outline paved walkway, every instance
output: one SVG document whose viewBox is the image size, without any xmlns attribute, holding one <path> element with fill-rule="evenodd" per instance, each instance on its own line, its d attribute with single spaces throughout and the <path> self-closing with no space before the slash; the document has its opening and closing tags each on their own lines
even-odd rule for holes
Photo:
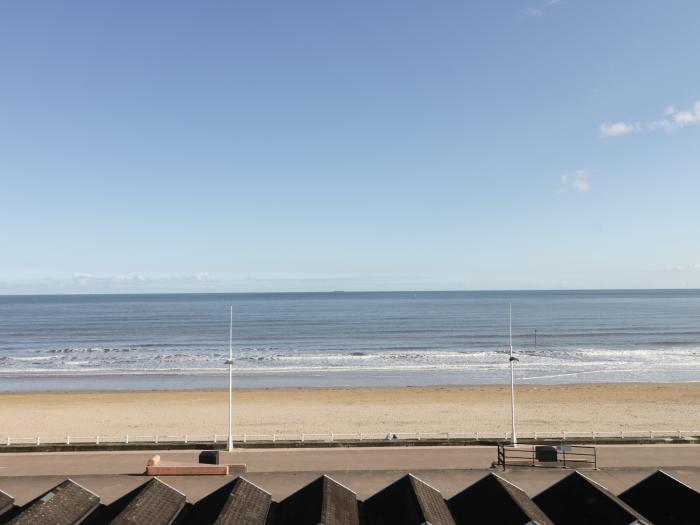
<svg viewBox="0 0 700 525">
<path fill-rule="evenodd" d="M 496 457 L 496 447 L 428 447 L 301 449 L 248 449 L 222 454 L 222 460 L 231 463 L 246 463 L 248 467 L 245 477 L 272 493 L 275 498 L 282 498 L 325 472 L 357 492 L 360 498 L 367 497 L 409 471 L 441 490 L 445 497 L 449 497 L 488 473 L 491 463 Z M 140 484 L 147 459 L 156 452 L 12 453 L 0 454 L 0 489 L 12 495 L 21 503 L 35 497 L 69 476 L 102 496 L 104 502 L 108 502 Z M 584 472 L 614 492 L 620 492 L 660 467 L 700 491 L 700 445 L 599 445 L 598 450 L 599 470 Z M 564 469 L 520 468 L 500 473 L 533 496 L 568 473 Z M 203 477 L 174 476 L 163 479 L 188 495 L 189 501 L 195 501 L 231 479 L 216 476 Z M 197 461 L 198 451 L 176 452 L 162 451 L 161 458 L 171 461 Z"/>
<path fill-rule="evenodd" d="M 473 447 L 448 446 L 438 447 L 415 447 L 256 449 L 242 449 L 230 453 L 222 452 L 222 462 L 247 464 L 249 472 L 261 473 L 270 472 L 338 471 L 423 470 L 487 469 L 496 458 L 496 447 L 483 446 Z M 157 453 L 166 461 L 197 461 L 199 451 L 107 451 L 103 452 L 29 453 L 0 453 L 0 476 L 115 474 L 135 474 L 143 471 L 148 458 Z M 598 467 L 603 468 L 656 467 L 660 468 L 679 467 L 700 467 L 700 445 L 597 445 Z"/>
</svg>

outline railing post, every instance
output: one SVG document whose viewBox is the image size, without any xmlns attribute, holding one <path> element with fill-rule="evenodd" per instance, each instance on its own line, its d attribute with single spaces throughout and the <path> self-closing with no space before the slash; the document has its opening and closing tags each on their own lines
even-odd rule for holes
<svg viewBox="0 0 700 525">
<path fill-rule="evenodd" d="M 566 447 L 564 446 L 562 446 L 563 460 L 564 468 L 566 468 Z"/>
<path fill-rule="evenodd" d="M 187 444 L 188 442 L 188 434 L 185 434 L 184 437 L 184 443 Z"/>
<path fill-rule="evenodd" d="M 213 443 L 216 444 L 217 442 L 217 436 L 215 433 L 214 435 L 213 438 L 214 436 Z"/>
<path fill-rule="evenodd" d="M 244 433 L 243 438 L 243 442 L 246 443 L 247 441 L 247 434 Z"/>
<path fill-rule="evenodd" d="M 37 436 L 36 441 L 36 445 L 39 446 L 40 444 L 40 438 L 41 437 Z"/>
<path fill-rule="evenodd" d="M 99 445 L 100 442 L 100 438 L 98 434 L 95 439 L 95 444 L 98 445 Z"/>
<path fill-rule="evenodd" d="M 68 436 L 66 436 L 66 445 L 70 445 L 70 437 Z"/>
<path fill-rule="evenodd" d="M 680 430 L 678 430 L 678 439 L 682 439 L 682 431 Z"/>
<path fill-rule="evenodd" d="M 7 436 L 7 443 L 6 441 L 7 446 L 10 446 L 11 444 L 11 437 L 9 436 Z"/>
<path fill-rule="evenodd" d="M 155 435 L 154 438 L 154 443 L 157 444 L 159 443 L 159 439 L 158 435 Z"/>
<path fill-rule="evenodd" d="M 474 434 L 476 442 L 477 441 L 479 441 L 479 432 L 475 432 Z"/>
<path fill-rule="evenodd" d="M 359 440 L 362 441 L 363 441 L 363 434 L 361 431 L 359 435 Z"/>
<path fill-rule="evenodd" d="M 301 442 L 303 443 L 305 439 L 304 440 L 305 436 L 304 433 L 301 433 Z"/>
<path fill-rule="evenodd" d="M 417 440 L 420 441 L 421 439 L 421 432 L 418 432 L 417 435 Z"/>
<path fill-rule="evenodd" d="M 593 453 L 594 451 L 594 470 L 597 470 L 597 451 L 594 447 Z"/>
<path fill-rule="evenodd" d="M 330 433 L 330 441 L 333 442 L 334 440 L 334 433 Z"/>
<path fill-rule="evenodd" d="M 653 440 L 653 432 L 651 429 L 649 432 L 649 439 L 652 440 Z"/>
<path fill-rule="evenodd" d="M 129 437 L 128 435 L 129 434 L 125 435 L 125 444 L 128 444 L 129 442 Z"/>
</svg>

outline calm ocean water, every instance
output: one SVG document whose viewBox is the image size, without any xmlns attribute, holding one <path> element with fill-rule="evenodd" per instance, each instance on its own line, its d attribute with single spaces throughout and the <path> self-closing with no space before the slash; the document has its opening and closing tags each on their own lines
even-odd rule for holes
<svg viewBox="0 0 700 525">
<path fill-rule="evenodd" d="M 516 378 L 523 383 L 634 381 L 700 381 L 700 290 L 668 291 L 581 291 L 251 294 L 78 295 L 66 296 L 0 296 L 0 390 L 91 389 L 146 389 L 226 386 L 227 382 L 224 364 L 228 351 L 228 307 L 234 305 L 235 382 L 238 386 L 405 385 L 432 384 L 507 383 L 508 304 L 512 302 L 514 346 L 519 359 Z"/>
</svg>

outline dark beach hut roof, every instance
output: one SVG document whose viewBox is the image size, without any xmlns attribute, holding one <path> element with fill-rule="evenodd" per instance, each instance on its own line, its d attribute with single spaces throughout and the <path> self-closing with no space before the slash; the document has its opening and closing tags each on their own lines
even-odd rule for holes
<svg viewBox="0 0 700 525">
<path fill-rule="evenodd" d="M 268 516 L 271 503 L 271 495 L 254 484 L 242 478 L 238 478 L 223 507 L 214 525 L 265 525 Z"/>
<path fill-rule="evenodd" d="M 243 478 L 239 477 L 233 481 L 227 483 L 207 496 L 198 501 L 193 507 L 192 511 L 188 514 L 186 524 L 191 525 L 266 525 L 271 503 L 271 494 Z"/>
<path fill-rule="evenodd" d="M 14 504 L 14 498 L 0 490 L 0 516 L 13 508 Z"/>
<path fill-rule="evenodd" d="M 274 525 L 359 525 L 358 504 L 356 494 L 352 491 L 331 478 L 325 475 L 318 478 L 295 493 L 282 500 L 274 510 Z"/>
<path fill-rule="evenodd" d="M 642 524 L 647 525 L 651 523 L 605 488 L 578 472 L 574 472 L 534 497 L 533 500 L 554 523 L 565 523 L 569 525 L 585 525 L 594 524 L 619 525 Z"/>
<path fill-rule="evenodd" d="M 622 493 L 619 498 L 650 520 L 658 524 L 679 525 L 688 525 L 700 523 L 700 493 L 664 472 L 659 470 Z"/>
<path fill-rule="evenodd" d="M 412 475 L 408 474 L 374 495 L 365 502 L 365 511 L 368 525 L 420 525 L 426 523 L 433 525 L 456 525 L 447 505 L 439 491 Z"/>
<path fill-rule="evenodd" d="M 524 491 L 496 474 L 491 473 L 451 498 L 448 504 L 457 525 L 463 525 L 477 523 L 497 523 L 503 525 L 522 525 L 535 523 L 539 525 L 553 525 L 553 523 L 527 495 Z"/>
<path fill-rule="evenodd" d="M 186 496 L 157 478 L 153 478 L 136 489 L 121 498 L 108 507 L 108 514 L 100 521 L 114 525 L 138 525 L 142 524 L 157 525 L 168 525 L 173 522 L 185 505 L 186 501 Z"/>
<path fill-rule="evenodd" d="M 62 525 L 73 525 L 81 522 L 99 506 L 99 497 L 95 494 L 71 480 L 67 479 L 41 496 L 23 506 L 15 517 L 7 523 L 14 525 L 37 525 L 41 524 Z"/>
</svg>

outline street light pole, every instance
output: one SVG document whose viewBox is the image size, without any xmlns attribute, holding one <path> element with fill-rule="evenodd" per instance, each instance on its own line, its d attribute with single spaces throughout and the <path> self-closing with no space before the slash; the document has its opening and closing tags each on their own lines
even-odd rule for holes
<svg viewBox="0 0 700 525">
<path fill-rule="evenodd" d="M 519 361 L 513 355 L 512 332 L 512 305 L 509 303 L 509 345 L 510 349 L 509 356 L 511 383 L 511 403 L 512 443 L 513 447 L 517 445 L 517 441 L 515 425 L 515 405 L 514 382 L 514 362 Z"/>
<path fill-rule="evenodd" d="M 228 416 L 228 450 L 230 453 L 233 449 L 232 418 L 232 384 L 233 362 L 232 344 L 233 326 L 233 307 L 231 304 L 230 311 L 230 323 L 229 346 L 229 359 L 225 362 L 228 364 L 229 378 Z"/>
</svg>

